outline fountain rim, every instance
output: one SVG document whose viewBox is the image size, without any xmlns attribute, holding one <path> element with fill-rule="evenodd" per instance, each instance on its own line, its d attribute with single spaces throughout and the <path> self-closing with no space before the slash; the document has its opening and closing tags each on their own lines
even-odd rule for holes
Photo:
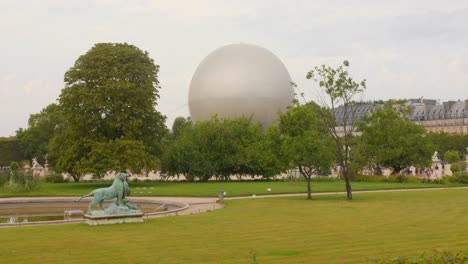
<svg viewBox="0 0 468 264">
<path fill-rule="evenodd" d="M 143 217 L 148 218 L 166 215 L 176 214 L 181 211 L 188 209 L 190 206 L 190 204 L 182 202 L 166 200 L 156 199 L 152 199 L 148 197 L 130 197 L 135 202 L 139 202 L 172 205 L 178 208 L 176 208 L 171 210 L 159 212 L 155 212 L 145 213 Z M 0 198 L 0 204 L 19 204 L 38 203 L 59 202 L 63 202 L 68 203 L 73 202 L 80 197 L 64 196 L 62 197 L 16 197 Z M 86 219 L 67 219 L 62 220 L 42 221 L 35 222 L 19 223 L 0 223 L 0 228 L 5 227 L 31 226 L 44 225 L 64 224 L 85 223 Z M 86 202 L 92 199 L 90 196 L 81 200 Z"/>
</svg>

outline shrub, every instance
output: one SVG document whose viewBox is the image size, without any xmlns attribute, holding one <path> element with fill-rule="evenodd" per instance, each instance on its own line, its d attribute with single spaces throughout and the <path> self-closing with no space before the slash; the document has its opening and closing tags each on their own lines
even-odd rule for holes
<svg viewBox="0 0 468 264">
<path fill-rule="evenodd" d="M 446 181 L 457 183 L 468 184 L 468 172 L 458 172 L 456 174 L 455 172 L 452 176 L 444 177 L 448 180 Z"/>
<path fill-rule="evenodd" d="M 448 182 L 450 182 L 448 178 L 449 178 L 447 175 L 446 177 L 433 179 L 424 177 L 420 178 L 414 177 L 418 180 L 417 182 L 413 181 L 410 181 L 410 183 L 422 183 L 427 184 L 425 183 L 434 184 L 444 184 Z"/>
<path fill-rule="evenodd" d="M 467 166 L 466 162 L 462 161 L 462 162 L 455 163 L 450 166 L 451 171 L 454 173 L 460 172 L 464 172 Z"/>
<path fill-rule="evenodd" d="M 422 182 L 435 183 L 434 181 L 403 174 L 399 174 L 397 175 L 391 175 L 387 177 L 379 175 L 370 176 L 364 175 L 355 175 L 352 177 L 352 181 L 359 182 L 389 182 L 410 183 L 420 183 Z"/>
<path fill-rule="evenodd" d="M 398 174 L 396 175 L 391 175 L 387 177 L 386 176 L 384 182 L 390 182 L 407 183 L 418 183 L 423 182 L 423 179 L 421 178 L 416 177 L 404 174 Z M 429 179 L 427 182 L 431 182 Z"/>
<path fill-rule="evenodd" d="M 9 179 L 9 171 L 5 170 L 0 170 L 0 187 L 4 186 L 5 183 L 8 183 Z"/>
<path fill-rule="evenodd" d="M 49 174 L 45 176 L 45 181 L 51 183 L 61 183 L 65 182 L 62 175 L 58 173 L 52 172 L 49 173 Z"/>
<path fill-rule="evenodd" d="M 403 174 L 400 174 L 396 175 L 392 175 L 388 177 L 389 179 L 394 178 L 394 182 L 401 182 L 399 183 L 408 182 L 409 180 L 409 176 Z"/>
<path fill-rule="evenodd" d="M 460 161 L 460 157 L 457 151 L 447 151 L 444 155 L 444 159 L 450 163 L 450 164 L 455 163 L 459 161 Z"/>
<path fill-rule="evenodd" d="M 1 182 L 4 184 L 2 186 L 4 190 L 16 192 L 28 192 L 36 190 L 40 188 L 40 182 L 37 178 L 33 176 L 32 172 L 28 172 L 20 170 L 10 170 L 6 172 L 6 177 L 3 174 Z"/>
<path fill-rule="evenodd" d="M 368 176 L 370 175 L 364 175 L 356 174 L 351 177 L 352 181 L 359 182 L 383 182 L 386 180 L 384 176 L 378 175 Z"/>
<path fill-rule="evenodd" d="M 468 262 L 468 249 L 466 249 L 461 251 L 455 252 L 441 251 L 443 252 L 436 252 L 432 254 L 423 253 L 422 255 L 415 257 L 393 257 L 374 260 L 370 261 L 370 263 L 383 264 L 418 264 L 435 263 L 458 264 L 462 264 Z"/>
<path fill-rule="evenodd" d="M 311 182 L 333 182 L 340 181 L 340 178 L 338 177 L 319 176 L 311 178 Z M 302 176 L 301 178 L 303 178 Z"/>
</svg>

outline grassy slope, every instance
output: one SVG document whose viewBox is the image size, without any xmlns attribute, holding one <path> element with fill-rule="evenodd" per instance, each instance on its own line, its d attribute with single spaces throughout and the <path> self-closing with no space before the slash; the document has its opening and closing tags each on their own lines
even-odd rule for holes
<svg viewBox="0 0 468 264">
<path fill-rule="evenodd" d="M 345 201 L 342 195 L 321 196 L 309 201 L 301 197 L 242 200 L 228 201 L 225 209 L 195 215 L 170 217 L 148 220 L 144 223 L 106 226 L 88 226 L 84 224 L 0 229 L 0 257 L 3 263 L 212 263 L 253 263 L 253 255 L 259 263 L 364 263 L 370 258 L 401 255 L 417 255 L 423 251 L 460 249 L 468 247 L 468 189 L 435 191 L 355 194 L 355 199 L 351 202 Z"/>
<path fill-rule="evenodd" d="M 295 182 L 210 182 L 204 183 L 200 182 L 196 183 L 174 182 L 149 182 L 129 183 L 132 190 L 132 196 L 206 196 L 217 197 L 219 189 L 226 191 L 228 196 L 236 196 L 257 194 L 302 193 L 306 191 L 306 183 L 303 181 Z M 80 196 L 88 193 L 97 188 L 106 187 L 110 186 L 111 182 L 100 182 L 98 183 L 71 183 L 61 184 L 43 183 L 41 189 L 38 191 L 27 193 L 10 193 L 0 189 L 0 197 L 23 196 Z M 461 186 L 460 184 L 432 184 L 410 183 L 369 182 L 368 182 L 352 182 L 353 190 L 399 189 L 402 188 L 423 188 L 438 187 Z M 344 182 L 312 182 L 312 192 L 326 192 L 345 191 L 345 187 Z M 267 188 L 272 188 L 271 193 L 267 192 Z"/>
</svg>

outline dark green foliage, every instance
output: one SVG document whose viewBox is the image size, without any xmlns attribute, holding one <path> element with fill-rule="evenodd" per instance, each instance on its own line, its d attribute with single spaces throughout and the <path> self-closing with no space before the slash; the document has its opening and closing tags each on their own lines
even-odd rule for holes
<svg viewBox="0 0 468 264">
<path fill-rule="evenodd" d="M 466 166 L 467 168 L 467 163 L 463 161 L 462 161 L 460 162 L 459 162 L 451 164 L 450 168 L 453 173 L 461 172 L 465 172 Z"/>
<path fill-rule="evenodd" d="M 182 117 L 177 117 L 174 121 L 172 127 L 172 138 L 176 139 L 177 138 L 179 137 L 183 130 L 187 127 L 193 126 L 192 125 L 191 118 L 189 117 L 186 118 Z"/>
<path fill-rule="evenodd" d="M 19 168 L 19 164 L 16 162 L 14 161 L 10 163 L 10 170 L 15 171 Z"/>
<path fill-rule="evenodd" d="M 35 177 L 33 175 L 31 171 L 20 170 L 16 162 L 12 162 L 10 166 L 10 170 L 3 171 L 0 174 L 0 186 L 4 191 L 9 192 L 29 192 L 38 190 L 40 187 L 40 181 Z"/>
<path fill-rule="evenodd" d="M 449 151 L 457 151 L 460 157 L 461 157 L 468 153 L 466 152 L 466 148 L 468 145 L 468 134 L 462 135 L 458 134 L 438 133 L 428 133 L 427 136 L 435 146 L 435 150 L 438 151 L 438 155 L 440 159 L 444 159 L 443 154 Z"/>
<path fill-rule="evenodd" d="M 3 187 L 5 183 L 8 183 L 9 179 L 9 170 L 0 170 L 0 187 Z"/>
<path fill-rule="evenodd" d="M 21 148 L 20 143 L 18 139 L 14 137 L 11 137 L 7 138 L 0 138 L 0 165 L 3 166 L 9 166 L 12 161 L 19 161 L 26 160 L 27 158 L 21 150 Z"/>
<path fill-rule="evenodd" d="M 24 129 L 20 128 L 15 134 L 20 142 L 21 148 L 25 156 L 30 160 L 36 158 L 39 163 L 44 165 L 47 153 L 48 153 L 48 145 L 50 140 L 54 135 L 55 131 L 64 123 L 63 115 L 58 104 L 50 104 L 39 113 L 30 115 L 28 122 L 28 128 Z"/>
<path fill-rule="evenodd" d="M 369 263 L 380 264 L 441 264 L 463 264 L 468 262 L 468 249 L 465 250 L 453 252 L 446 251 L 430 253 L 424 253 L 419 256 L 413 257 L 392 257 L 369 261 Z"/>
<path fill-rule="evenodd" d="M 106 142 L 93 142 L 87 155 L 87 159 L 83 160 L 80 160 L 76 166 L 77 170 L 83 174 L 90 172 L 94 173 L 100 176 L 104 175 L 111 168 L 116 171 L 124 171 L 128 169 L 135 172 L 139 172 L 145 167 L 148 171 L 152 168 L 158 167 L 158 161 L 154 156 L 150 155 L 148 149 L 141 141 L 133 140 L 115 139 L 117 140 L 110 140 Z"/>
<path fill-rule="evenodd" d="M 276 132 L 279 150 L 275 152 L 282 163 L 286 165 L 288 169 L 293 168 L 298 168 L 302 176 L 307 180 L 308 186 L 308 198 L 311 198 L 311 193 L 310 180 L 313 175 L 319 175 L 324 172 L 327 172 L 332 164 L 335 160 L 335 155 L 332 138 L 327 131 L 327 127 L 323 120 L 323 116 L 325 111 L 312 101 L 304 105 L 296 105 L 287 109 L 285 113 L 281 114 Z"/>
<path fill-rule="evenodd" d="M 456 173 L 455 173 L 451 176 L 446 177 L 449 182 L 460 183 L 464 184 L 468 184 L 468 172 L 458 172 Z"/>
<path fill-rule="evenodd" d="M 456 151 L 448 151 L 444 153 L 444 160 L 451 164 L 456 163 L 460 161 L 460 157 L 458 152 Z"/>
<path fill-rule="evenodd" d="M 425 137 L 425 129 L 413 123 L 406 118 L 406 113 L 407 109 L 401 103 L 395 102 L 388 102 L 383 108 L 379 108 L 369 116 L 364 117 L 358 124 L 358 130 L 363 134 L 357 139 L 358 143 L 355 152 L 355 157 L 363 167 L 376 167 L 393 168 L 394 173 L 398 173 L 402 169 L 409 166 L 428 167 L 431 163 L 431 158 L 434 148 L 433 144 Z"/>
<path fill-rule="evenodd" d="M 352 177 L 352 181 L 355 182 L 384 182 L 386 177 L 381 175 L 368 175 L 354 174 Z"/>
<path fill-rule="evenodd" d="M 159 83 L 157 75 L 159 68 L 149 56 L 147 52 L 142 51 L 133 45 L 114 43 L 99 43 L 85 54 L 79 57 L 74 66 L 65 73 L 65 81 L 66 85 L 59 98 L 59 105 L 64 117 L 64 123 L 55 133 L 49 144 L 49 162 L 57 172 L 69 172 L 76 180 L 81 173 L 94 173 L 101 175 L 106 171 L 127 169 L 138 170 L 144 168 L 149 171 L 159 166 L 157 160 L 162 151 L 161 139 L 168 133 L 164 123 L 165 117 L 155 110 L 156 101 L 159 96 Z"/>
<path fill-rule="evenodd" d="M 45 176 L 45 181 L 51 183 L 62 183 L 66 182 L 61 174 L 53 172 L 52 172 Z"/>
<path fill-rule="evenodd" d="M 366 175 L 360 175 L 356 174 L 355 176 L 354 174 L 352 180 L 355 182 L 379 182 L 400 183 L 435 183 L 439 184 L 444 183 L 444 180 L 432 180 L 408 175 L 400 174 L 387 176 L 377 175 L 370 176 Z"/>
<path fill-rule="evenodd" d="M 235 119 L 219 119 L 215 116 L 211 120 L 198 122 L 192 126 L 186 126 L 175 140 L 171 142 L 163 157 L 162 164 L 162 171 L 171 175 L 184 175 L 189 181 L 198 180 L 206 181 L 212 177 L 225 179 L 229 179 L 231 175 L 254 175 L 271 176 L 278 173 L 275 157 L 270 152 L 270 144 L 266 141 L 266 137 L 260 124 L 252 124 L 251 118 L 242 117 Z"/>
</svg>

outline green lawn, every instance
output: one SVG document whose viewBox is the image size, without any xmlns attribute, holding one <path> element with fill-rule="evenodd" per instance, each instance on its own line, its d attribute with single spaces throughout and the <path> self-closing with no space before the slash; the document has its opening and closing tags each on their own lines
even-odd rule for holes
<svg viewBox="0 0 468 264">
<path fill-rule="evenodd" d="M 468 248 L 468 189 L 452 190 L 415 192 L 369 193 L 355 194 L 352 202 L 344 200 L 344 195 L 318 196 L 311 200 L 299 197 L 238 200 L 227 201 L 227 208 L 200 214 L 146 220 L 145 223 L 102 226 L 88 226 L 84 224 L 31 227 L 0 229 L 0 258 L 2 263 L 212 263 L 365 263 L 372 259 L 385 256 L 414 255 L 437 250 L 458 250 Z"/>
<path fill-rule="evenodd" d="M 185 196 L 214 197 L 218 196 L 218 191 L 223 190 L 227 192 L 227 196 L 257 195 L 266 194 L 297 193 L 301 193 L 306 192 L 306 183 L 303 181 L 283 182 L 279 181 L 263 182 L 246 181 L 244 182 L 198 182 L 194 183 L 180 182 L 129 182 L 133 196 Z M 0 197 L 25 196 L 80 196 L 88 193 L 97 188 L 106 187 L 110 186 L 111 182 L 88 182 L 84 183 L 43 183 L 39 191 L 27 193 L 13 193 L 0 190 Z M 442 187 L 463 186 L 460 184 L 438 184 L 375 182 L 352 182 L 353 190 L 367 190 L 390 189 L 413 188 L 425 188 Z M 332 182 L 312 182 L 312 192 L 332 192 L 345 191 L 345 185 L 343 181 L 336 181 Z M 271 192 L 266 191 L 271 187 Z"/>
</svg>

